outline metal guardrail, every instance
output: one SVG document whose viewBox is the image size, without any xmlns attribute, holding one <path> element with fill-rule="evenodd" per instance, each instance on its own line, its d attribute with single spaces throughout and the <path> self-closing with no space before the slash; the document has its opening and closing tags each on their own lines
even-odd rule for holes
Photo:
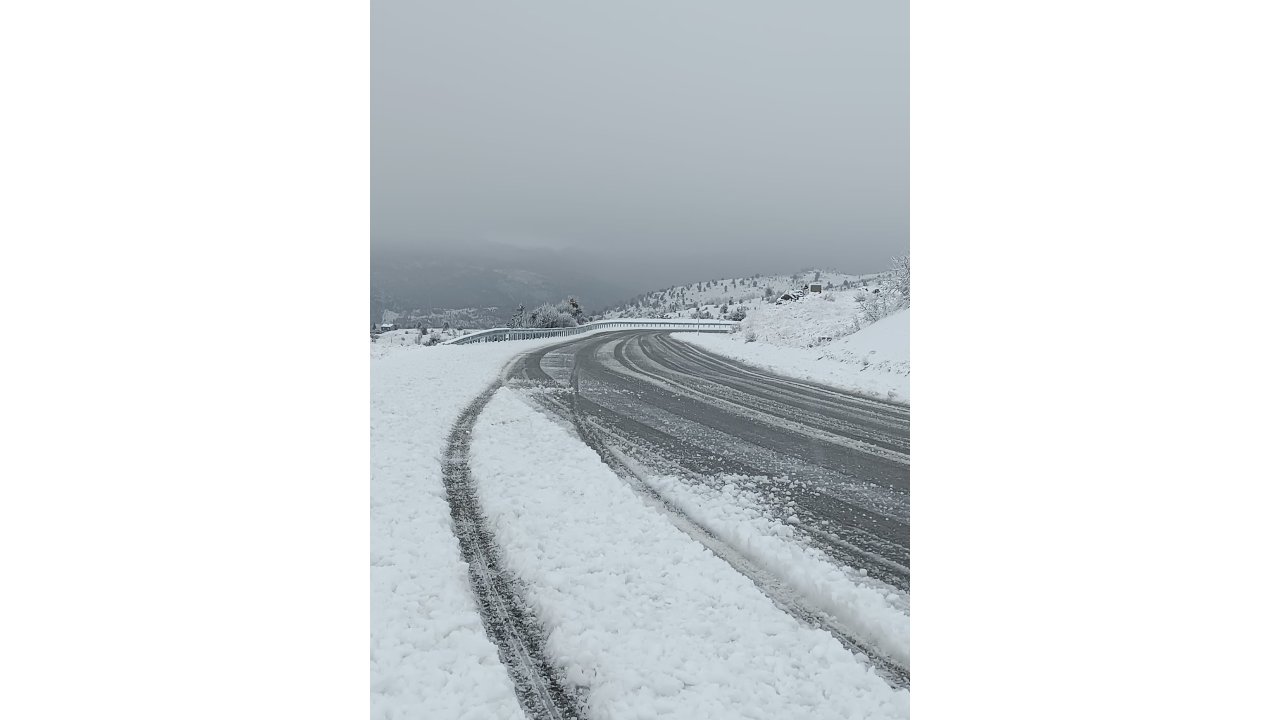
<svg viewBox="0 0 1280 720">
<path fill-rule="evenodd" d="M 570 336 L 598 330 L 647 329 L 665 329 L 702 332 L 714 332 L 725 333 L 730 332 L 739 325 L 737 321 L 725 321 L 668 319 L 624 318 L 626 319 L 604 320 L 569 328 L 494 328 L 450 339 L 440 344 L 463 344 Z"/>
</svg>

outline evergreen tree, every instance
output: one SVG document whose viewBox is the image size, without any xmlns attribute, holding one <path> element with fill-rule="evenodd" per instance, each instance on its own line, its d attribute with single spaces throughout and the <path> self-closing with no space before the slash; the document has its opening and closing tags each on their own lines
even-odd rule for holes
<svg viewBox="0 0 1280 720">
<path fill-rule="evenodd" d="M 568 313 L 580 324 L 584 316 L 584 312 L 578 300 L 571 295 L 568 299 Z"/>
</svg>

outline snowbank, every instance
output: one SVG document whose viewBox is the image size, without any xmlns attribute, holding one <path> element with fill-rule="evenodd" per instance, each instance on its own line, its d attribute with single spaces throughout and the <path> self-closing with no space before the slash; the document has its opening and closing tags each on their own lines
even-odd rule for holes
<svg viewBox="0 0 1280 720">
<path fill-rule="evenodd" d="M 464 407 L 491 383 L 509 358 L 540 343 L 526 342 L 448 347 L 374 345 L 371 369 L 371 718 L 522 718 L 508 674 L 487 638 L 471 594 L 466 567 L 453 534 L 441 476 L 441 458 L 451 425 Z"/>
<path fill-rule="evenodd" d="M 803 300 L 779 306 L 760 306 L 742 322 L 742 331 L 731 335 L 677 334 L 673 338 L 775 373 L 817 382 L 859 393 L 909 404 L 909 310 L 903 310 L 862 328 L 856 302 L 839 300 L 831 302 L 811 296 Z M 756 340 L 747 343 L 753 332 Z M 852 297 L 848 292 L 839 295 Z"/>
<path fill-rule="evenodd" d="M 883 654 L 904 666 L 909 666 L 909 617 L 905 611 L 906 601 L 892 588 L 874 581 L 851 569 L 843 569 L 818 550 L 799 541 L 793 528 L 771 516 L 764 503 L 735 476 L 725 476 L 719 488 L 667 475 L 647 477 L 646 482 L 687 515 L 758 565 L 784 580 L 815 607 L 834 617 L 842 626 L 875 645 Z"/>
<path fill-rule="evenodd" d="M 910 693 L 893 689 L 828 634 L 804 626 L 772 604 L 750 581 L 680 531 L 638 497 L 574 435 L 524 404 L 512 390 L 500 390 L 478 420 L 472 444 L 472 469 L 489 524 L 513 572 L 528 584 L 528 600 L 550 631 L 547 652 L 571 682 L 585 688 L 593 717 L 599 720 L 630 718 L 906 718 Z"/>
</svg>

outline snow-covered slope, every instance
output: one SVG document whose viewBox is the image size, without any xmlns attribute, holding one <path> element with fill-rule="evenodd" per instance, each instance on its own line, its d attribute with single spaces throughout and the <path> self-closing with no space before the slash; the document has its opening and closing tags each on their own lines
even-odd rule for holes
<svg viewBox="0 0 1280 720">
<path fill-rule="evenodd" d="M 868 325 L 864 306 L 852 296 L 831 301 L 811 296 L 787 305 L 760 307 L 743 321 L 740 332 L 728 335 L 678 335 L 674 338 L 767 370 L 898 402 L 909 403 L 909 308 L 899 311 Z"/>
<path fill-rule="evenodd" d="M 686 284 L 645 293 L 607 311 L 605 317 L 690 317 L 699 314 L 718 319 L 740 305 L 751 307 L 772 303 L 774 299 L 786 292 L 798 289 L 814 282 L 821 283 L 826 291 L 860 291 L 871 292 L 879 287 L 887 273 L 852 275 L 826 270 L 808 270 L 788 275 L 757 275 L 739 278 L 726 278 Z"/>
<path fill-rule="evenodd" d="M 425 346 L 436 345 L 442 342 L 474 331 L 455 328 L 433 328 L 422 330 L 412 328 L 384 332 L 377 335 L 373 338 L 374 349 L 371 356 L 378 357 L 385 356 L 391 347 L 412 346 Z"/>
<path fill-rule="evenodd" d="M 856 332 L 866 324 L 868 319 L 867 303 L 876 301 L 879 293 L 859 291 L 849 292 L 828 292 L 808 295 L 796 301 L 779 304 L 768 303 L 750 307 L 741 325 L 744 339 L 754 337 L 754 341 L 790 347 L 813 347 Z"/>
<path fill-rule="evenodd" d="M 862 364 L 864 368 L 907 375 L 910 370 L 909 338 L 910 309 L 905 309 L 872 324 L 859 331 L 834 341 L 824 347 L 826 356 Z"/>
</svg>

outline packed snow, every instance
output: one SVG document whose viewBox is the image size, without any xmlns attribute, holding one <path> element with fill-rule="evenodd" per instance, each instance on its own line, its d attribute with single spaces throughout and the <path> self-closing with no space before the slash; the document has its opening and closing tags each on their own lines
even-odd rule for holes
<svg viewBox="0 0 1280 720">
<path fill-rule="evenodd" d="M 441 460 L 452 423 L 464 408 L 493 381 L 509 358 L 540 343 L 532 342 L 457 346 L 373 345 L 371 371 L 371 718 L 391 720 L 402 718 L 523 718 L 506 670 L 486 636 L 472 596 L 465 565 L 452 529 L 441 473 Z"/>
<path fill-rule="evenodd" d="M 901 403 L 910 403 L 909 309 L 903 309 L 873 323 L 864 325 L 856 296 L 841 292 L 833 302 L 812 295 L 794 302 L 756 308 L 741 324 L 739 332 L 727 335 L 674 335 L 676 339 L 777 374 L 795 377 Z"/>
<path fill-rule="evenodd" d="M 526 405 L 513 390 L 501 389 L 480 416 L 473 436 L 471 466 L 482 506 L 511 571 L 526 584 L 529 602 L 549 631 L 547 652 L 568 680 L 584 691 L 593 717 L 602 720 L 638 718 L 907 718 L 910 693 L 891 687 L 829 634 L 804 626 L 774 605 L 746 578 L 675 527 L 664 516 L 643 501 L 575 435 Z"/>
</svg>

